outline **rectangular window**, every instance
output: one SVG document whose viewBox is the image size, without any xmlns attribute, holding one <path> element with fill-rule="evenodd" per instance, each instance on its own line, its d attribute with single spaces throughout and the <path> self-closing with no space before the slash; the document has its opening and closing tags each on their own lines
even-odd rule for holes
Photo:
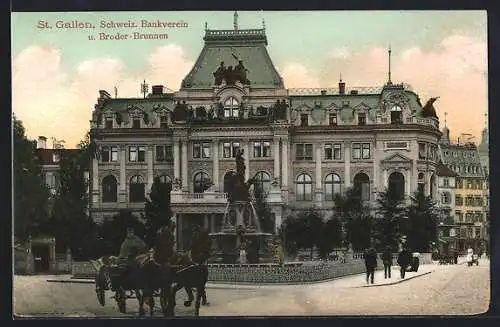
<svg viewBox="0 0 500 327">
<path fill-rule="evenodd" d="M 201 158 L 201 144 L 199 143 L 194 143 L 193 146 L 193 158 Z"/>
<path fill-rule="evenodd" d="M 300 126 L 304 127 L 308 126 L 308 114 L 301 114 L 300 117 Z"/>
<path fill-rule="evenodd" d="M 224 142 L 223 145 L 223 157 L 226 158 L 230 158 L 235 157 L 238 152 L 240 148 L 240 143 L 238 142 Z"/>
<path fill-rule="evenodd" d="M 332 126 L 337 126 L 337 114 L 329 114 L 329 125 Z"/>
<path fill-rule="evenodd" d="M 455 205 L 458 206 L 462 206 L 463 204 L 463 199 L 460 195 L 456 195 L 455 201 Z"/>
<path fill-rule="evenodd" d="M 449 182 L 448 178 L 444 178 L 443 181 L 443 186 L 445 187 L 449 187 Z"/>
<path fill-rule="evenodd" d="M 156 146 L 156 161 L 161 162 L 172 162 L 173 160 L 172 146 L 170 145 L 159 145 L 161 146 Z"/>
<path fill-rule="evenodd" d="M 419 141 L 418 146 L 419 150 L 418 151 L 418 158 L 421 159 L 426 159 L 426 144 L 424 143 L 420 143 Z"/>
<path fill-rule="evenodd" d="M 106 119 L 105 122 L 105 128 L 108 129 L 112 129 L 113 127 L 113 120 L 111 119 Z"/>
<path fill-rule="evenodd" d="M 362 159 L 369 159 L 370 157 L 370 144 L 368 143 L 363 143 L 362 146 Z"/>
<path fill-rule="evenodd" d="M 296 144 L 296 160 L 312 160 L 313 158 L 313 145 L 311 144 Z"/>
<path fill-rule="evenodd" d="M 359 113 L 358 116 L 358 125 L 363 126 L 361 125 L 366 125 L 366 114 L 364 113 Z"/>
<path fill-rule="evenodd" d="M 146 147 L 144 146 L 130 146 L 129 149 L 129 161 L 132 162 L 143 162 L 145 161 L 145 157 Z"/>
<path fill-rule="evenodd" d="M 160 128 L 164 129 L 167 128 L 168 128 L 168 121 L 167 116 L 163 116 L 165 115 L 161 116 L 160 117 Z"/>
<path fill-rule="evenodd" d="M 270 157 L 270 142 L 266 141 L 256 141 L 258 142 L 254 142 L 254 156 L 255 158 L 264 157 Z"/>
<path fill-rule="evenodd" d="M 361 144 L 359 143 L 353 143 L 352 146 L 352 158 L 355 159 L 360 159 L 361 157 Z"/>
<path fill-rule="evenodd" d="M 132 124 L 132 128 L 137 129 L 141 128 L 140 119 L 133 119 Z"/>
<path fill-rule="evenodd" d="M 460 211 L 455 211 L 456 221 L 461 222 L 463 222 L 463 213 Z"/>
<path fill-rule="evenodd" d="M 339 143 L 331 143 L 329 144 L 325 144 L 325 149 L 324 151 L 326 160 L 341 160 L 342 156 L 341 154 L 342 149 L 342 145 Z"/>
<path fill-rule="evenodd" d="M 101 150 L 101 161 L 104 162 L 117 162 L 118 160 L 118 147 L 116 146 L 104 146 Z"/>
</svg>

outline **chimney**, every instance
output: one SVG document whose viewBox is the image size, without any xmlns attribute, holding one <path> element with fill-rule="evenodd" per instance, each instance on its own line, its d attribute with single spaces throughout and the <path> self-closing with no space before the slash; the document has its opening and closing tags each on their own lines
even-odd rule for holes
<svg viewBox="0 0 500 327">
<path fill-rule="evenodd" d="M 328 93 L 327 92 L 326 90 L 321 90 L 321 95 L 324 96 Z"/>
<path fill-rule="evenodd" d="M 47 138 L 44 136 L 39 136 L 38 138 L 37 145 L 37 149 L 46 149 L 47 145 Z"/>
<path fill-rule="evenodd" d="M 342 80 L 340 80 L 338 86 L 339 84 L 339 94 L 341 95 L 345 94 L 345 82 L 342 82 Z"/>
<path fill-rule="evenodd" d="M 155 85 L 153 86 L 152 87 L 152 95 L 162 95 L 164 92 L 164 86 L 162 85 Z"/>
</svg>

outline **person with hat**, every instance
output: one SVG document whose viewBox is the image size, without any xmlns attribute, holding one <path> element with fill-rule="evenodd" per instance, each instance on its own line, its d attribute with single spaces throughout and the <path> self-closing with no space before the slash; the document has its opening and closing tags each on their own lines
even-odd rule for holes
<svg viewBox="0 0 500 327">
<path fill-rule="evenodd" d="M 122 244 L 120 248 L 119 258 L 123 260 L 124 259 L 128 261 L 135 258 L 137 255 L 147 252 L 147 246 L 145 242 L 139 237 L 135 233 L 132 227 L 127 228 L 127 233 L 125 239 Z"/>
</svg>

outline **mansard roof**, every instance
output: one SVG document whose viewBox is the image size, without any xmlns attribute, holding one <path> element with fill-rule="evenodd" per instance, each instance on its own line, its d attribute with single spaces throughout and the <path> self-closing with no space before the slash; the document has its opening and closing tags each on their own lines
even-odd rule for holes
<svg viewBox="0 0 500 327">
<path fill-rule="evenodd" d="M 455 177 L 459 175 L 453 171 L 445 165 L 444 165 L 442 161 L 441 160 L 437 166 L 437 174 L 438 176 L 447 177 Z"/>
<path fill-rule="evenodd" d="M 191 70 L 182 82 L 181 90 L 186 89 L 211 89 L 214 83 L 214 73 L 223 61 L 226 67 L 238 65 L 238 60 L 242 60 L 247 72 L 247 78 L 250 82 L 250 87 L 255 88 L 284 88 L 283 80 L 275 68 L 267 51 L 267 38 L 264 29 L 224 30 L 208 30 L 207 28 L 204 39 L 205 43 L 201 52 L 196 62 Z"/>
</svg>

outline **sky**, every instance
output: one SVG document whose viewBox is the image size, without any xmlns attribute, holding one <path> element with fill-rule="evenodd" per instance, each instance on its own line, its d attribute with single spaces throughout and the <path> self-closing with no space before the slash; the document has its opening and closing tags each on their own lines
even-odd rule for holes
<svg viewBox="0 0 500 327">
<path fill-rule="evenodd" d="M 238 29 L 262 28 L 264 20 L 268 42 L 268 51 L 287 88 L 316 87 L 337 87 L 340 73 L 347 86 L 381 86 L 387 81 L 388 59 L 387 49 L 390 44 L 392 50 L 391 65 L 393 83 L 408 83 L 424 102 L 431 97 L 440 96 L 435 105 L 442 127 L 445 119 L 453 139 L 464 133 L 471 133 L 479 143 L 485 123 L 487 110 L 487 11 L 282 11 L 238 11 Z M 116 85 L 119 97 L 140 97 L 140 83 L 145 79 L 149 85 L 161 84 L 178 91 L 182 80 L 192 67 L 202 49 L 205 24 L 211 29 L 233 29 L 233 11 L 199 12 L 176 11 L 170 12 L 12 13 L 12 109 L 17 118 L 23 121 L 28 137 L 34 139 L 41 135 L 65 140 L 67 149 L 74 147 L 89 129 L 91 116 L 100 88 L 113 94 Z M 177 27 L 155 28 L 101 28 L 101 22 L 128 22 L 142 20 L 181 23 Z M 145 33 L 168 33 L 168 40 L 99 40 L 100 33 L 115 34 L 129 34 L 134 31 Z M 88 22 L 96 28 L 59 28 L 57 22 Z"/>
</svg>

